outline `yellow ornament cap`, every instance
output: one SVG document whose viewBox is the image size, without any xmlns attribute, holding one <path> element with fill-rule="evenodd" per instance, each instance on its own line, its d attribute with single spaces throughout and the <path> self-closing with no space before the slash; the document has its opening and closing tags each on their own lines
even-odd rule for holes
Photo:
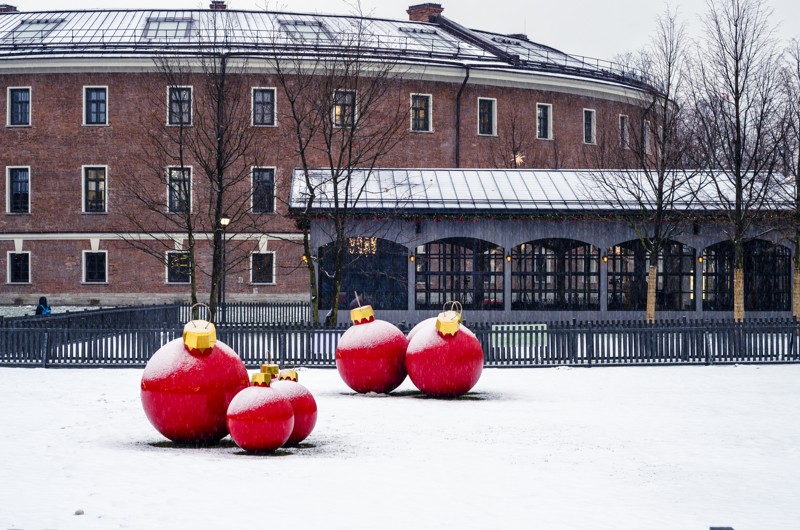
<svg viewBox="0 0 800 530">
<path fill-rule="evenodd" d="M 251 382 L 253 386 L 259 386 L 266 387 L 270 386 L 270 384 L 273 378 L 271 374 L 263 372 L 259 372 L 251 375 Z"/>
<path fill-rule="evenodd" d="M 374 321 L 374 311 L 371 305 L 364 305 L 366 306 L 361 306 L 354 309 L 350 310 L 350 318 L 353 324 L 361 324 L 370 322 Z"/>
<path fill-rule="evenodd" d="M 185 347 L 189 353 L 196 355 L 206 355 L 210 353 L 216 341 L 216 331 L 213 323 L 203 320 L 192 320 L 185 325 L 182 337 Z"/>
<path fill-rule="evenodd" d="M 458 333 L 460 325 L 462 321 L 461 306 L 460 302 L 447 302 L 444 306 L 444 311 L 438 315 L 435 323 L 437 331 L 443 336 L 454 336 Z"/>
<path fill-rule="evenodd" d="M 288 380 L 296 382 L 298 381 L 298 375 L 296 370 L 292 369 L 284 369 L 279 372 L 278 376 L 278 380 Z"/>
<path fill-rule="evenodd" d="M 265 374 L 269 374 L 270 378 L 275 379 L 278 375 L 280 370 L 278 365 L 274 364 L 265 364 L 261 364 L 260 373 Z"/>
</svg>

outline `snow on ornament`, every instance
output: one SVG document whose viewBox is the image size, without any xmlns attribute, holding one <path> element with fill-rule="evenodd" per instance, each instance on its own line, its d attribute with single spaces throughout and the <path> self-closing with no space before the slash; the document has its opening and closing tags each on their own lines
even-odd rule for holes
<svg viewBox="0 0 800 530">
<path fill-rule="evenodd" d="M 420 323 L 412 330 L 406 354 L 406 367 L 412 383 L 425 394 L 434 397 L 454 397 L 462 395 L 469 391 L 479 380 L 483 366 L 483 351 L 479 342 L 474 334 L 462 324 L 460 304 L 453 302 L 445 305 L 445 310 L 434 319 L 428 319 Z"/>
<path fill-rule="evenodd" d="M 177 443 L 205 444 L 216 443 L 228 434 L 226 423 L 226 415 L 229 404 L 235 395 L 249 384 L 248 374 L 243 362 L 231 348 L 216 339 L 216 330 L 212 323 L 202 320 L 193 320 L 185 325 L 182 337 L 169 342 L 160 348 L 149 360 L 144 370 L 141 382 L 141 401 L 148 420 L 165 437 Z"/>
<path fill-rule="evenodd" d="M 398 387 L 406 377 L 405 355 L 407 340 L 404 334 L 395 326 L 383 320 L 375 320 L 372 306 L 366 305 L 351 310 L 350 315 L 353 325 L 341 337 L 336 349 L 336 366 L 341 377 L 350 388 L 359 393 L 375 392 L 380 393 L 388 393 Z"/>
<path fill-rule="evenodd" d="M 295 418 L 292 404 L 286 394 L 271 387 L 274 382 L 271 374 L 262 370 L 252 376 L 252 386 L 244 389 L 236 395 L 230 403 L 227 413 L 227 425 L 233 440 L 244 450 L 254 452 L 274 451 L 282 446 L 289 440 L 294 428 Z"/>
<path fill-rule="evenodd" d="M 315 426 L 317 419 L 317 403 L 309 390 L 298 382 L 298 375 L 296 371 L 283 369 L 278 375 L 278 380 L 271 383 L 271 387 L 289 399 L 294 412 L 294 427 L 290 436 L 284 445 L 297 445 L 309 436 Z"/>
</svg>

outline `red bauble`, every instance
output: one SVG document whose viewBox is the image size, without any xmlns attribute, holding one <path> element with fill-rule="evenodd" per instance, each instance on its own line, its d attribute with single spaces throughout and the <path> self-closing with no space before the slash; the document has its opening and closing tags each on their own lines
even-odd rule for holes
<svg viewBox="0 0 800 530">
<path fill-rule="evenodd" d="M 369 322 L 354 325 L 345 332 L 340 339 L 336 351 L 336 364 L 338 372 L 346 384 L 356 392 L 363 393 L 371 392 L 388 393 L 398 387 L 406 377 L 405 354 L 407 343 L 406 336 L 395 326 L 383 320 L 374 320 Z"/>
<path fill-rule="evenodd" d="M 409 343 L 406 354 L 406 365 L 409 377 L 416 387 L 427 395 L 437 397 L 455 397 L 466 393 L 477 383 L 482 372 L 483 364 L 483 352 L 480 344 L 475 335 L 463 325 L 459 325 L 456 335 L 443 336 L 436 330 L 436 319 L 432 318 L 422 322 L 417 328 Z"/>
<path fill-rule="evenodd" d="M 243 449 L 250 451 L 273 451 L 284 445 L 291 436 L 294 425 L 294 415 L 291 401 L 281 393 L 269 386 L 260 386 L 254 385 L 243 390 L 236 395 L 231 402 L 227 414 L 227 426 L 234 441 Z"/>
<path fill-rule="evenodd" d="M 294 413 L 294 426 L 290 436 L 284 445 L 297 445 L 306 438 L 314 429 L 317 419 L 317 404 L 311 392 L 298 382 L 287 380 L 280 380 L 278 381 L 273 381 L 270 386 L 277 392 L 289 399 Z"/>
<path fill-rule="evenodd" d="M 238 392 L 249 385 L 248 373 L 242 361 L 230 347 L 218 341 L 209 349 L 202 352 L 195 350 L 191 353 L 186 349 L 183 339 L 179 338 L 166 344 L 155 353 L 146 365 L 141 382 L 141 399 L 146 416 L 154 427 L 167 438 L 178 443 L 208 444 L 217 442 L 227 435 L 226 416 L 228 405 Z"/>
</svg>

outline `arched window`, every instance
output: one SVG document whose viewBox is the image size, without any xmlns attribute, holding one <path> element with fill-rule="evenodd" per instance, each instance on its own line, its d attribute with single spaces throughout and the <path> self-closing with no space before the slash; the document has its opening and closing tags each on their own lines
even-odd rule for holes
<svg viewBox="0 0 800 530">
<path fill-rule="evenodd" d="M 408 249 L 392 241 L 375 237 L 354 237 L 348 239 L 342 283 L 338 302 L 339 309 L 347 309 L 356 292 L 377 310 L 406 310 L 408 306 Z M 334 255 L 333 242 L 319 248 L 319 290 L 321 307 L 330 308 L 333 289 Z"/>
<path fill-rule="evenodd" d="M 459 301 L 464 309 L 477 310 L 504 310 L 503 289 L 503 271 L 504 261 L 502 248 L 486 241 L 470 238 L 448 238 L 428 243 L 417 247 L 415 260 L 416 268 L 416 309 L 440 309 L 447 300 Z"/>
<path fill-rule="evenodd" d="M 511 307 L 515 310 L 599 310 L 599 273 L 600 253 L 598 248 L 576 240 L 555 238 L 526 242 L 511 250 Z"/>
<path fill-rule="evenodd" d="M 744 243 L 744 295 L 745 311 L 785 311 L 790 309 L 791 299 L 791 251 L 785 246 L 773 244 L 764 240 L 757 239 Z M 726 241 L 711 246 L 704 250 L 703 293 L 703 311 L 733 311 L 733 292 L 734 246 L 732 242 Z"/>
<path fill-rule="evenodd" d="M 642 311 L 646 309 L 647 295 L 647 272 L 649 265 L 649 256 L 641 241 L 637 239 L 612 247 L 608 251 L 608 310 Z M 694 281 L 695 250 L 690 246 L 674 241 L 667 241 L 663 248 L 657 265 L 656 309 L 660 311 L 695 311 Z"/>
</svg>

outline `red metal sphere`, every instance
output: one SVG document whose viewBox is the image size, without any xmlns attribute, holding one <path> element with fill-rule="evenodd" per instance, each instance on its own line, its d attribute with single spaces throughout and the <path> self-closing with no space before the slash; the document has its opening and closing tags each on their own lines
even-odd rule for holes
<svg viewBox="0 0 800 530">
<path fill-rule="evenodd" d="M 273 451 L 285 444 L 292 434 L 295 420 L 291 402 L 287 397 L 269 386 L 260 386 L 254 385 L 243 390 L 235 396 L 228 407 L 227 420 L 227 426 L 234 441 L 242 448 L 248 451 Z"/>
<path fill-rule="evenodd" d="M 310 391 L 297 381 L 285 380 L 273 381 L 270 386 L 277 392 L 288 398 L 294 412 L 294 426 L 291 435 L 284 445 L 297 445 L 306 438 L 314 429 L 317 419 L 317 405 L 313 396 Z"/>
<path fill-rule="evenodd" d="M 457 334 L 450 336 L 443 336 L 437 331 L 434 318 L 423 322 L 414 334 L 409 343 L 406 354 L 406 365 L 409 377 L 416 387 L 427 395 L 435 397 L 455 397 L 466 393 L 477 383 L 482 372 L 483 364 L 483 350 L 475 335 L 463 325 L 459 325 Z"/>
<path fill-rule="evenodd" d="M 373 392 L 388 393 L 398 387 L 406 377 L 405 354 L 407 343 L 405 335 L 395 326 L 383 320 L 375 320 L 351 326 L 340 338 L 336 351 L 336 364 L 338 372 L 346 384 L 355 391 L 361 393 Z"/>
<path fill-rule="evenodd" d="M 227 435 L 226 416 L 229 403 L 238 392 L 249 385 L 248 373 L 242 361 L 233 350 L 218 340 L 209 351 L 191 353 L 185 348 L 183 339 L 179 338 L 166 344 L 153 355 L 145 367 L 141 383 L 141 399 L 146 416 L 154 427 L 163 435 L 174 442 L 199 444 L 216 443 Z"/>
</svg>

